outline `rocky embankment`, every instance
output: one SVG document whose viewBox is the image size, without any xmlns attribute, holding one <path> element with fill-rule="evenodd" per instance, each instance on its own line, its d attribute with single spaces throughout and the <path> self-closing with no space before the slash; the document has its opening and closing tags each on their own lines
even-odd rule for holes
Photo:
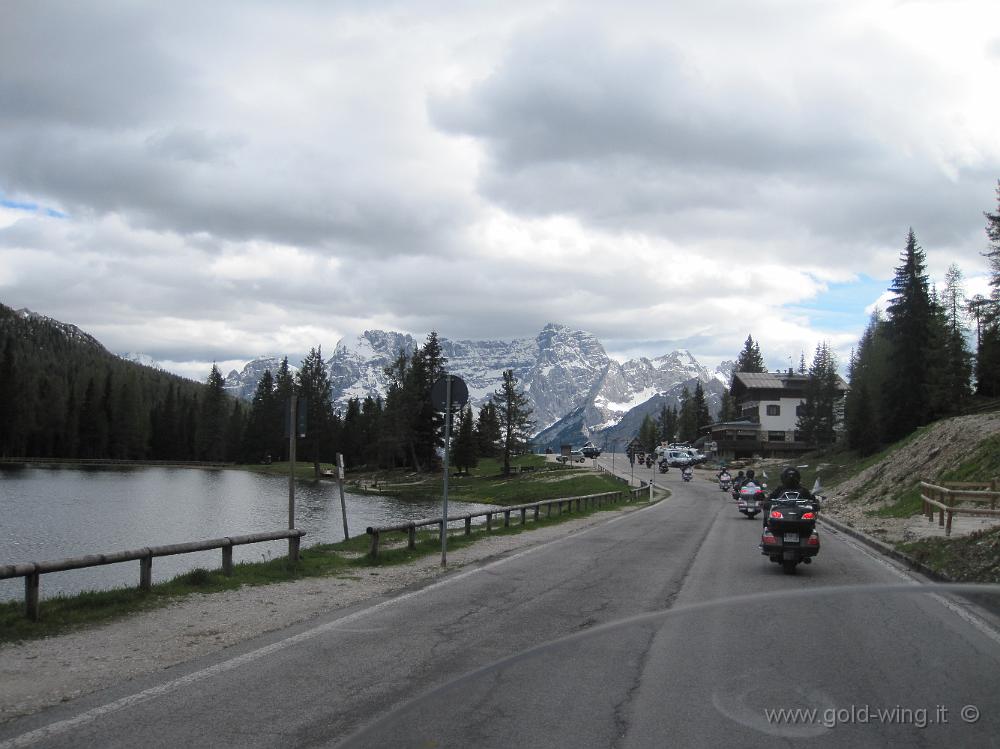
<svg viewBox="0 0 1000 749">
<path fill-rule="evenodd" d="M 1000 413 L 994 413 L 956 417 L 935 423 L 884 459 L 826 492 L 828 497 L 823 509 L 828 515 L 857 529 L 891 543 L 910 541 L 938 533 L 936 522 L 932 524 L 918 514 L 907 518 L 883 517 L 873 514 L 879 510 L 895 503 L 901 490 L 921 480 L 936 480 L 944 471 L 957 467 L 975 451 L 982 441 L 1000 432 Z M 997 521 L 956 516 L 953 526 L 953 536 L 987 528 Z"/>
</svg>

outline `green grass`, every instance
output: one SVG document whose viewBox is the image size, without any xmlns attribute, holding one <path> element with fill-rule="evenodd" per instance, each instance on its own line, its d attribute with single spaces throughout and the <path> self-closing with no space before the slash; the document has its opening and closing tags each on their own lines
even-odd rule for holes
<svg viewBox="0 0 1000 749">
<path fill-rule="evenodd" d="M 40 621 L 32 622 L 25 618 L 23 599 L 0 604 L 0 643 L 32 639 L 60 634 L 79 627 L 94 625 L 163 606 L 184 597 L 236 589 L 245 585 L 256 586 L 311 577 L 332 576 L 358 580 L 361 570 L 407 563 L 424 556 L 440 553 L 440 536 L 435 528 L 417 532 L 416 549 L 407 549 L 407 533 L 382 534 L 379 558 L 373 563 L 368 556 L 370 537 L 364 534 L 338 543 L 316 545 L 302 549 L 299 562 L 291 563 L 284 557 L 272 560 L 234 565 L 234 576 L 226 577 L 221 570 L 196 569 L 144 591 L 134 588 L 92 592 L 42 599 L 40 606 Z M 454 550 L 468 546 L 489 535 L 512 535 L 566 522 L 600 512 L 617 511 L 624 505 L 620 504 L 549 517 L 542 514 L 536 522 L 529 511 L 527 524 L 521 527 L 519 512 L 512 513 L 510 528 L 502 528 L 503 515 L 495 516 L 492 530 L 487 532 L 484 526 L 475 526 L 468 537 L 461 531 L 450 530 L 447 548 Z M 646 502 L 644 497 L 634 504 Z"/>
<path fill-rule="evenodd" d="M 898 548 L 918 561 L 956 581 L 963 582 L 1000 583 L 1000 528 L 993 528 L 961 537 L 945 538 L 928 538 L 909 543 L 897 544 Z"/>
</svg>

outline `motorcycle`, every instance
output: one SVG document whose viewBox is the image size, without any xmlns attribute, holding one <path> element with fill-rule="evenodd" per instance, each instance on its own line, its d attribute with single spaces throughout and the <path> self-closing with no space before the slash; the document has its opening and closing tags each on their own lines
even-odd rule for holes
<svg viewBox="0 0 1000 749">
<path fill-rule="evenodd" d="M 728 492 L 731 491 L 732 485 L 732 478 L 728 472 L 723 472 L 718 476 L 719 482 L 719 489 L 724 492 Z"/>
<path fill-rule="evenodd" d="M 669 466 L 668 461 L 664 460 L 660 460 L 658 464 L 658 468 L 659 472 L 664 474 L 669 471 Z"/>
<path fill-rule="evenodd" d="M 740 488 L 737 501 L 737 506 L 739 511 L 751 519 L 763 510 L 764 489 L 766 489 L 766 485 L 758 486 L 755 482 L 751 481 Z"/>
<path fill-rule="evenodd" d="M 691 481 L 693 477 L 693 470 L 689 467 L 685 467 L 681 469 L 681 474 L 683 481 L 687 482 Z"/>
<path fill-rule="evenodd" d="M 820 540 L 815 528 L 819 506 L 818 501 L 801 499 L 799 493 L 786 491 L 780 497 L 771 500 L 765 527 L 762 534 L 761 553 L 769 558 L 772 562 L 780 564 L 786 574 L 794 574 L 798 563 L 810 564 L 820 549 Z"/>
</svg>

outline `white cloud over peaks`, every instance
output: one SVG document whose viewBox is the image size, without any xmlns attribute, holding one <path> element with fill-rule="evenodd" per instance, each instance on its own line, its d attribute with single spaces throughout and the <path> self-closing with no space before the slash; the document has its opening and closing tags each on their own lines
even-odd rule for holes
<svg viewBox="0 0 1000 749">
<path fill-rule="evenodd" d="M 202 363 L 284 351 L 294 355 L 371 327 L 394 328 L 421 336 L 433 329 L 450 338 L 521 337 L 553 320 L 591 330 L 614 352 L 687 347 L 706 361 L 732 358 L 749 332 L 779 358 L 843 336 L 803 310 L 834 285 L 890 277 L 910 225 L 927 251 L 932 276 L 957 261 L 971 278 L 984 275 L 982 210 L 992 209 L 1000 162 L 1000 100 L 991 95 L 1000 67 L 996 51 L 1000 6 L 990 0 L 899 3 L 892 0 L 829 2 L 709 0 L 698 2 L 486 2 L 180 2 L 158 5 L 16 3 L 6 10 L 0 44 L 0 200 L 51 207 L 67 218 L 0 204 L 0 299 L 82 326 L 115 350 L 144 351 L 163 361 Z"/>
</svg>

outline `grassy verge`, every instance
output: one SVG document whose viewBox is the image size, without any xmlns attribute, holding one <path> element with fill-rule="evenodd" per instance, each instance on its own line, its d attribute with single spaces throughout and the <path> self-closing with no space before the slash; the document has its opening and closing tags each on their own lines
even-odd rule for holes
<svg viewBox="0 0 1000 749">
<path fill-rule="evenodd" d="M 363 535 L 339 543 L 316 545 L 302 549 L 299 562 L 293 563 L 284 558 L 261 562 L 236 564 L 232 578 L 225 576 L 221 570 L 196 569 L 153 587 L 147 592 L 136 589 L 120 589 L 54 597 L 41 602 L 41 618 L 38 623 L 25 619 L 23 599 L 0 604 L 0 643 L 40 638 L 64 633 L 78 627 L 103 623 L 162 606 L 191 595 L 212 593 L 236 589 L 245 585 L 256 586 L 311 577 L 332 576 L 355 577 L 361 570 L 407 563 L 428 555 L 440 553 L 440 537 L 435 530 L 417 532 L 416 549 L 407 549 L 405 533 L 383 535 L 379 560 L 373 563 L 368 557 L 369 536 Z M 494 528 L 488 532 L 482 527 L 475 527 L 469 536 L 453 530 L 449 533 L 448 548 L 454 550 L 468 546 L 487 536 L 517 534 L 570 521 L 596 513 L 620 510 L 622 504 L 531 520 L 523 527 L 518 523 L 519 517 L 513 514 L 510 528 Z"/>
<path fill-rule="evenodd" d="M 930 538 L 908 543 L 898 544 L 897 548 L 924 564 L 956 581 L 963 582 L 1000 583 L 1000 528 L 994 528 L 961 537 L 945 538 Z"/>
<path fill-rule="evenodd" d="M 547 461 L 543 455 L 521 455 L 512 460 L 512 474 L 502 474 L 502 462 L 496 459 L 481 459 L 478 465 L 461 476 L 452 475 L 449 479 L 449 496 L 454 500 L 502 505 L 513 505 L 571 496 L 579 496 L 620 490 L 624 483 L 608 474 L 589 471 L 590 463 L 567 467 Z M 347 489 L 353 491 L 359 491 L 377 481 L 379 485 L 378 491 L 405 499 L 438 499 L 443 494 L 443 476 L 439 471 L 433 474 L 383 470 L 381 471 L 347 472 Z M 285 462 L 266 465 L 243 465 L 235 468 L 287 477 L 290 465 Z M 298 479 L 311 480 L 315 478 L 313 464 L 298 462 L 294 472 Z M 328 464 L 321 464 L 321 471 L 332 467 Z"/>
</svg>

